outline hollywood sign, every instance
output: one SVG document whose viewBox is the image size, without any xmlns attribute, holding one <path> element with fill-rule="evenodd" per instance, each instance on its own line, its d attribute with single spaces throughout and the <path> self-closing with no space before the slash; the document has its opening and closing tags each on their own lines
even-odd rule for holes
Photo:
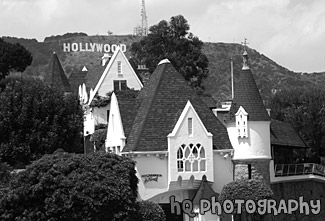
<svg viewBox="0 0 325 221">
<path fill-rule="evenodd" d="M 111 44 L 93 43 L 89 43 L 85 42 L 87 43 L 63 43 L 63 51 L 66 52 L 79 52 L 77 51 L 84 52 L 98 52 L 103 53 L 115 52 L 115 51 L 117 48 L 119 46 L 122 52 L 126 52 L 126 45 L 124 44 L 118 44 L 120 45 L 115 44 L 109 45 Z"/>
</svg>

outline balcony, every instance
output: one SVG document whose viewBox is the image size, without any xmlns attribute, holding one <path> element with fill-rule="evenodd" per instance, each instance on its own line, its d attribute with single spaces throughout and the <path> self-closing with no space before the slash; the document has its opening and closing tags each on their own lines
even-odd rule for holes
<svg viewBox="0 0 325 221">
<path fill-rule="evenodd" d="M 305 180 L 312 179 L 320 181 L 325 182 L 325 166 L 323 165 L 311 163 L 295 164 L 276 164 L 273 168 L 273 163 L 271 160 L 271 169 L 270 173 L 271 177 L 271 183 L 283 182 L 297 180 Z"/>
<path fill-rule="evenodd" d="M 304 175 L 309 175 L 311 174 L 320 176 L 325 177 L 325 166 L 323 165 L 311 163 L 305 163 L 303 164 L 276 164 L 275 167 L 275 177 L 287 176 Z"/>
</svg>

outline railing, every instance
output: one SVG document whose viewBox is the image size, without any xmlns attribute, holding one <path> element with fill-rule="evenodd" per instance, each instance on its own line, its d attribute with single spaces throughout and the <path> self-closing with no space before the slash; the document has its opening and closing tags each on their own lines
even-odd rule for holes
<svg viewBox="0 0 325 221">
<path fill-rule="evenodd" d="M 287 176 L 304 175 L 316 175 L 320 176 L 325 177 L 325 167 L 324 165 L 309 163 L 306 163 L 302 164 L 276 164 L 275 167 L 275 177 Z"/>
</svg>

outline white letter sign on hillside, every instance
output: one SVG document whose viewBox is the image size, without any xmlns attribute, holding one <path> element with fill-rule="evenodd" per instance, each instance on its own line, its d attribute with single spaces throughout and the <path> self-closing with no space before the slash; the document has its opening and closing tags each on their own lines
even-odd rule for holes
<svg viewBox="0 0 325 221">
<path fill-rule="evenodd" d="M 120 47 L 122 52 L 126 52 L 126 45 L 124 44 L 118 44 L 120 45 L 115 44 L 109 45 L 111 44 L 93 43 L 83 42 L 85 43 L 63 43 L 63 52 L 79 52 L 77 51 L 84 52 L 95 52 L 106 53 L 113 52 L 113 54 L 118 46 Z"/>
</svg>

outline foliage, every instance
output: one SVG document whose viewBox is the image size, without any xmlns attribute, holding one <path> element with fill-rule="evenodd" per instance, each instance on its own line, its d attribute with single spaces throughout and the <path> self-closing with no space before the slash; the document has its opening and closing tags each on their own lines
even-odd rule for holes
<svg viewBox="0 0 325 221">
<path fill-rule="evenodd" d="M 166 219 L 166 217 L 164 211 L 159 204 L 154 203 L 149 201 L 139 201 L 141 202 L 136 202 L 136 208 L 135 212 L 131 214 L 127 220 L 128 221 L 138 220 L 145 221 L 165 221 Z"/>
<path fill-rule="evenodd" d="M 98 107 L 98 108 L 107 106 L 110 102 L 111 97 L 111 93 L 106 96 L 101 96 L 97 94 L 94 97 L 92 101 L 89 106 L 92 107 Z"/>
<path fill-rule="evenodd" d="M 11 173 L 12 169 L 8 164 L 0 162 L 0 199 L 7 191 L 9 182 L 11 178 Z"/>
<path fill-rule="evenodd" d="M 178 71 L 184 76 L 187 81 L 189 81 L 194 88 L 201 87 L 202 80 L 208 76 L 208 59 L 201 51 L 203 44 L 199 39 L 189 32 L 190 27 L 186 19 L 181 15 L 171 17 L 169 23 L 163 19 L 156 25 L 150 27 L 148 35 L 138 42 L 134 42 L 131 46 L 131 52 L 133 55 L 133 61 L 139 64 L 145 64 L 151 72 L 155 69 L 158 63 L 163 59 L 169 59 Z"/>
<path fill-rule="evenodd" d="M 252 200 L 256 202 L 259 200 L 267 199 L 271 199 L 273 195 L 273 192 L 271 188 L 267 186 L 266 185 L 263 181 L 259 180 L 251 179 L 240 179 L 242 180 L 233 181 L 225 185 L 222 190 L 218 199 L 222 204 L 225 200 L 229 200 L 233 201 L 237 199 L 240 199 L 245 201 L 250 200 Z M 260 215 L 256 212 L 257 213 L 250 214 L 246 214 L 247 216 L 251 218 L 251 220 L 255 220 L 257 221 L 262 220 L 262 216 Z M 245 211 L 245 206 L 246 205 L 242 204 L 242 211 Z"/>
<path fill-rule="evenodd" d="M 299 133 L 306 142 L 311 148 L 311 152 L 307 156 L 309 162 L 319 162 L 319 155 L 325 155 L 325 89 L 321 87 L 305 87 L 303 88 L 288 88 L 277 93 L 272 99 L 271 106 L 272 112 L 272 117 L 276 119 L 289 122 Z"/>
<path fill-rule="evenodd" d="M 0 80 L 4 78 L 10 73 L 8 72 L 15 70 L 19 72 L 23 72 L 26 68 L 27 66 L 31 65 L 32 59 L 31 53 L 23 46 L 18 43 L 14 44 L 9 43 L 0 38 Z"/>
<path fill-rule="evenodd" d="M 68 152 L 82 152 L 82 138 L 83 118 L 82 111 L 76 96 L 72 95 L 64 96 L 63 92 L 45 85 L 41 81 L 32 79 L 25 78 L 23 82 L 13 79 L 5 79 L 5 86 L 2 84 L 3 89 L 0 94 L 0 129 L 0 161 L 5 162 L 16 168 L 21 168 L 45 154 L 52 153 L 58 148 L 62 148 Z"/>
<path fill-rule="evenodd" d="M 96 153 L 87 155 L 79 154 L 70 154 L 62 151 L 58 151 L 51 155 L 45 155 L 40 159 L 28 166 L 25 171 L 21 172 L 14 177 L 9 186 L 9 191 L 0 201 L 0 214 L 1 220 L 49 220 L 53 221 L 66 220 L 76 221 L 85 220 L 119 220 L 126 216 L 133 208 L 137 195 L 137 186 L 138 180 L 136 176 L 135 166 L 135 162 L 128 158 L 119 156 L 114 154 Z"/>
<path fill-rule="evenodd" d="M 53 35 L 49 37 L 45 37 L 44 42 L 55 41 L 56 41 L 68 38 L 76 37 L 80 37 L 89 36 L 85 33 L 81 32 L 76 32 L 74 33 L 66 33 L 63 35 L 59 35 L 53 36 Z"/>
<path fill-rule="evenodd" d="M 102 151 L 100 150 L 104 151 L 105 149 L 105 142 L 107 134 L 107 129 L 97 129 L 99 130 L 95 130 L 95 131 L 91 136 L 91 137 L 90 141 L 94 142 L 95 146 L 97 151 Z"/>
</svg>

